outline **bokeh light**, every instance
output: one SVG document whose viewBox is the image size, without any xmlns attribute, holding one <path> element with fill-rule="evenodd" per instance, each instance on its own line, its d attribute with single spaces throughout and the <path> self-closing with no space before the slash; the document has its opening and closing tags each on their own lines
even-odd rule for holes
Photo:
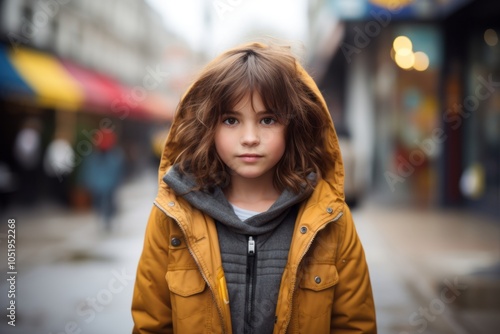
<svg viewBox="0 0 500 334">
<path fill-rule="evenodd" d="M 487 45 L 488 44 L 490 46 L 496 46 L 498 43 L 498 36 L 497 32 L 493 29 L 487 29 L 484 33 L 484 39 Z"/>
<path fill-rule="evenodd" d="M 393 47 L 396 53 L 400 54 L 404 56 L 409 55 L 412 51 L 413 46 L 411 41 L 408 37 L 404 36 L 399 36 L 397 37 L 396 37 L 393 43 Z"/>
<path fill-rule="evenodd" d="M 413 52 L 402 54 L 403 53 L 396 52 L 395 59 L 396 64 L 403 69 L 407 69 L 406 70 L 410 69 L 414 66 L 415 62 L 415 56 Z"/>
<path fill-rule="evenodd" d="M 415 70 L 420 71 L 425 71 L 429 66 L 429 58 L 425 52 L 419 51 L 414 53 L 414 64 L 413 66 Z"/>
</svg>

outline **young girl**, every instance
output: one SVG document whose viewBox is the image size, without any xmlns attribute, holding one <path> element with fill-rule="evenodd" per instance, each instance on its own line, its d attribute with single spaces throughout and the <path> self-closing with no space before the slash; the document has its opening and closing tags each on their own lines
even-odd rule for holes
<svg viewBox="0 0 500 334">
<path fill-rule="evenodd" d="M 329 112 L 315 83 L 286 48 L 253 43 L 227 51 L 211 62 L 189 89 L 179 104 L 165 147 L 159 170 L 159 190 L 148 222 L 143 251 L 138 267 L 132 306 L 135 333 L 376 333 L 375 314 L 369 275 L 363 250 L 355 230 L 349 209 L 344 202 L 343 183 L 344 173 L 338 142 Z"/>
</svg>

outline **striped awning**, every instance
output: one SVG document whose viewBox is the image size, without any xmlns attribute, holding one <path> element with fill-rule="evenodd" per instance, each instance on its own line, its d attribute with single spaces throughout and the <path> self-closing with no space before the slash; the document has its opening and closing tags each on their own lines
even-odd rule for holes
<svg viewBox="0 0 500 334">
<path fill-rule="evenodd" d="M 105 75 L 86 68 L 80 65 L 66 60 L 62 60 L 49 54 L 36 50 L 20 47 L 12 49 L 0 45 L 0 98 L 14 100 L 20 100 L 44 108 L 52 108 L 72 111 L 95 112 L 118 117 L 123 116 L 142 119 L 172 120 L 176 103 L 157 92 L 148 91 L 144 98 L 138 101 L 131 99 L 133 88 L 128 87 Z"/>
<path fill-rule="evenodd" d="M 80 85 L 63 67 L 58 59 L 48 54 L 37 51 L 24 48 L 17 48 L 8 51 L 8 56 L 13 66 L 20 75 L 36 94 L 35 102 L 42 107 L 55 108 L 75 111 L 79 109 L 85 98 L 84 93 Z"/>
<path fill-rule="evenodd" d="M 62 60 L 61 62 L 66 71 L 77 81 L 82 88 L 85 96 L 85 107 L 105 113 L 110 109 L 114 100 L 120 99 L 122 95 L 126 92 L 126 89 L 115 81 L 103 75 L 66 60 Z"/>
<path fill-rule="evenodd" d="M 0 44 L 0 97 L 5 98 L 18 99 L 27 97 L 32 98 L 35 96 L 35 93 L 26 82 L 19 74 L 12 64 L 8 54 L 8 49 Z"/>
</svg>

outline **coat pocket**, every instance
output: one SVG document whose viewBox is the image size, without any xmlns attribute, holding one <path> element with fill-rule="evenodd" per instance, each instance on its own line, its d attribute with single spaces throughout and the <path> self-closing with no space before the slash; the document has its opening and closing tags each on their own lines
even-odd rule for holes
<svg viewBox="0 0 500 334">
<path fill-rule="evenodd" d="M 195 269 L 187 269 L 168 271 L 165 277 L 171 293 L 171 298 L 172 310 L 174 317 L 180 319 L 180 320 L 192 317 L 201 313 L 202 312 L 207 312 L 207 307 L 210 300 L 210 291 L 206 287 L 206 283 L 198 269 L 194 268 Z"/>
<path fill-rule="evenodd" d="M 298 306 L 301 314 L 314 318 L 321 317 L 327 313 L 331 313 L 334 296 L 334 286 L 339 282 L 339 277 L 336 266 L 334 264 L 326 263 L 312 263 L 303 269 L 301 280 L 300 280 L 297 299 L 300 302 Z"/>
</svg>

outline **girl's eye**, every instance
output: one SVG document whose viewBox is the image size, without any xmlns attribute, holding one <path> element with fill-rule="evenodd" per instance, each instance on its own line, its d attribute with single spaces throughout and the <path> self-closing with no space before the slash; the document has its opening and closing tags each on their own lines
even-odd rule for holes
<svg viewBox="0 0 500 334">
<path fill-rule="evenodd" d="M 276 120 L 274 118 L 267 117 L 265 118 L 264 118 L 260 121 L 265 125 L 272 125 L 276 123 Z"/>
<path fill-rule="evenodd" d="M 237 124 L 238 121 L 234 118 L 227 118 L 223 120 L 223 123 L 227 125 L 233 125 Z"/>
</svg>

